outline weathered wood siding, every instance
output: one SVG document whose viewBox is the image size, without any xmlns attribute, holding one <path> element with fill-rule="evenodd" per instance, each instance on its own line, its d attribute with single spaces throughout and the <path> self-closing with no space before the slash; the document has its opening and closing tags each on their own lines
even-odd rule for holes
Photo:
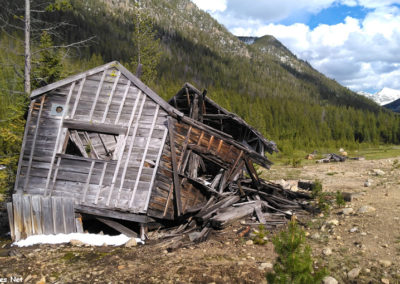
<svg viewBox="0 0 400 284">
<path fill-rule="evenodd" d="M 34 99 L 31 103 L 31 109 L 27 123 L 15 190 L 24 193 L 38 195 L 72 197 L 77 204 L 107 209 L 116 209 L 136 213 L 145 213 L 155 178 L 158 163 L 167 133 L 167 113 L 162 108 L 116 68 L 111 67 L 104 70 L 59 87 Z M 117 132 L 117 151 L 113 158 L 108 160 L 68 155 L 64 154 L 70 129 L 69 125 L 75 125 L 76 129 L 115 134 Z"/>
<path fill-rule="evenodd" d="M 211 162 L 220 166 L 225 169 L 224 176 L 225 182 L 232 179 L 243 167 L 244 163 L 244 156 L 242 151 L 233 145 L 219 138 L 213 136 L 211 132 L 205 131 L 185 123 L 174 120 L 174 128 L 173 132 L 175 139 L 175 150 L 179 175 L 180 195 L 182 207 L 182 215 L 195 208 L 205 204 L 207 200 L 207 193 L 203 191 L 201 187 L 187 179 L 190 178 L 197 179 L 189 172 L 192 161 L 188 161 L 193 158 L 194 154 L 200 154 Z M 152 192 L 148 212 L 150 216 L 159 218 L 172 219 L 176 218 L 176 203 L 174 199 L 173 172 L 171 157 L 171 148 L 167 138 L 167 142 L 164 146 L 159 167 L 157 171 L 156 185 Z"/>
</svg>

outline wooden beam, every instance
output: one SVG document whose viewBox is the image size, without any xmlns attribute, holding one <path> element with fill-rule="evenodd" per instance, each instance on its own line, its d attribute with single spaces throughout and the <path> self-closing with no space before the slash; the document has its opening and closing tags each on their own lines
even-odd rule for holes
<svg viewBox="0 0 400 284">
<path fill-rule="evenodd" d="M 110 227 L 119 232 L 122 234 L 126 235 L 127 237 L 134 238 L 132 237 L 137 238 L 138 236 L 138 234 L 125 226 L 113 220 L 99 217 L 96 217 L 96 219 Z"/>
<path fill-rule="evenodd" d="M 110 94 L 109 93 L 109 98 L 105 108 L 101 122 L 104 123 L 108 114 L 109 108 L 111 104 L 111 102 L 113 98 L 116 88 L 117 85 L 120 77 L 121 76 L 121 72 L 119 70 L 118 72 L 115 80 Z"/>
<path fill-rule="evenodd" d="M 57 134 L 56 141 L 51 160 L 50 165 L 49 171 L 47 176 L 45 188 L 45 194 L 44 194 L 46 197 L 51 177 L 51 176 L 56 156 L 58 149 L 58 145 L 60 144 L 61 136 L 64 130 L 63 129 L 63 122 L 69 110 L 69 105 L 72 94 L 75 87 L 75 82 L 73 82 L 70 87 L 70 88 L 66 101 L 63 114 L 59 125 Z M 65 144 L 65 140 L 64 142 L 63 146 Z"/>
<path fill-rule="evenodd" d="M 124 106 L 128 92 L 129 92 L 131 84 L 131 81 L 129 80 L 126 86 L 126 88 L 118 111 L 117 116 L 115 120 L 114 124 L 118 124 L 122 110 Z M 138 94 L 139 96 L 139 93 Z"/>
<path fill-rule="evenodd" d="M 145 215 L 142 215 L 125 212 L 117 211 L 118 210 L 101 209 L 97 207 L 88 206 L 84 205 L 75 205 L 75 211 L 81 213 L 97 216 L 109 217 L 110 218 L 125 220 L 141 223 L 147 223 L 156 222 L 156 220 L 152 218 Z"/>
<path fill-rule="evenodd" d="M 90 168 L 85 185 L 84 186 L 81 202 L 84 203 L 86 198 L 87 193 L 90 183 L 91 178 L 93 171 L 93 169 L 95 165 L 95 161 L 92 161 L 91 164 Z"/>
<path fill-rule="evenodd" d="M 163 137 L 161 141 L 161 145 L 158 153 L 155 165 L 153 171 L 150 184 L 148 193 L 147 194 L 144 210 L 145 211 L 147 211 L 148 206 L 151 195 L 157 172 L 161 158 L 162 154 L 165 144 L 166 138 L 168 134 L 168 128 L 166 128 L 164 132 Z"/>
<path fill-rule="evenodd" d="M 106 75 L 107 69 L 105 69 L 102 74 L 102 76 L 96 92 L 95 98 L 94 98 L 93 102 L 89 116 L 89 121 L 92 121 L 93 116 L 96 105 L 102 88 L 104 80 Z"/>
<path fill-rule="evenodd" d="M 27 136 L 32 115 L 33 107 L 35 103 L 33 100 L 30 104 L 30 106 L 26 123 L 24 131 L 24 135 L 23 137 L 21 149 L 19 158 L 18 165 L 14 187 L 14 192 L 16 192 L 19 184 L 20 175 L 22 164 L 24 154 L 25 150 L 26 140 L 27 142 Z"/>
<path fill-rule="evenodd" d="M 176 157 L 175 140 L 173 123 L 172 118 L 168 117 L 168 124 L 169 134 L 171 153 L 171 157 L 173 173 L 174 195 L 176 203 L 177 214 L 175 215 L 179 216 L 183 213 L 182 210 L 181 194 L 179 181 L 177 164 Z"/>
<path fill-rule="evenodd" d="M 135 102 L 131 116 L 127 132 L 126 133 L 123 145 L 121 148 L 121 150 L 115 170 L 111 184 L 110 189 L 110 190 L 106 204 L 108 207 L 110 204 L 110 202 L 112 194 L 118 175 L 121 163 L 122 163 L 123 154 L 125 150 L 126 143 L 129 136 L 130 129 L 132 125 L 138 102 L 139 96 L 138 96 Z M 136 123 L 135 122 L 134 130 L 132 136 L 131 146 L 133 143 L 135 138 L 144 104 L 146 100 L 146 96 L 144 94 L 142 101 L 139 111 Z M 129 159 L 129 157 L 126 158 Z"/>
<path fill-rule="evenodd" d="M 98 188 L 97 194 L 96 195 L 94 204 L 97 205 L 98 201 L 101 191 L 105 175 L 106 169 L 108 164 L 106 161 L 103 166 L 103 167 L 99 183 Z"/>
<path fill-rule="evenodd" d="M 78 120 L 72 119 L 65 119 L 63 123 L 63 127 L 78 130 L 79 130 L 104 133 L 117 135 L 124 134 L 127 132 L 128 127 L 124 126 L 118 126 L 113 124 L 101 123 L 96 123 Z"/>
<path fill-rule="evenodd" d="M 155 113 L 154 114 L 152 123 L 147 140 L 143 153 L 141 161 L 137 175 L 133 191 L 131 197 L 129 205 L 129 208 L 132 208 L 133 204 L 133 202 L 136 196 L 136 192 L 139 184 L 139 180 L 140 180 L 144 164 L 149 147 L 153 133 L 154 127 L 156 123 L 160 106 L 157 104 Z"/>
<path fill-rule="evenodd" d="M 32 144 L 30 153 L 28 166 L 27 171 L 25 175 L 24 191 L 27 189 L 29 181 L 31 168 L 32 164 L 33 156 L 36 144 L 37 137 L 38 133 L 39 126 L 40 124 L 40 120 L 43 108 L 44 102 L 46 96 L 42 96 L 39 111 L 37 117 L 36 125 Z"/>
<path fill-rule="evenodd" d="M 75 99 L 74 105 L 70 115 L 70 118 L 73 119 L 77 108 L 83 88 L 84 84 L 86 80 L 86 77 L 84 77 L 81 81 L 79 89 Z"/>
</svg>

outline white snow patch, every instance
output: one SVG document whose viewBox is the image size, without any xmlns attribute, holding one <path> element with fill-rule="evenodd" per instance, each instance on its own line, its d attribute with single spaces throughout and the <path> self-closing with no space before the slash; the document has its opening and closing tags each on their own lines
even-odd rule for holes
<svg viewBox="0 0 400 284">
<path fill-rule="evenodd" d="M 116 236 L 102 235 L 94 234 L 74 233 L 69 234 L 45 235 L 33 235 L 23 240 L 13 243 L 13 245 L 20 247 L 24 247 L 31 246 L 37 244 L 55 244 L 68 243 L 72 240 L 78 240 L 88 245 L 97 246 L 101 246 L 105 244 L 109 246 L 121 246 L 131 239 L 125 235 L 121 234 Z M 137 243 L 144 243 L 140 238 L 136 238 Z"/>
<path fill-rule="evenodd" d="M 385 105 L 394 101 L 400 98 L 400 90 L 397 90 L 385 87 L 380 91 L 374 94 L 367 93 L 365 92 L 358 92 L 358 94 L 365 96 L 373 100 L 380 105 Z"/>
</svg>

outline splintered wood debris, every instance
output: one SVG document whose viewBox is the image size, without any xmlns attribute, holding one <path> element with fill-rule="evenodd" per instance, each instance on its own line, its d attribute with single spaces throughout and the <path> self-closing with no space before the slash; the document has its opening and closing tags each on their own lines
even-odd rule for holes
<svg viewBox="0 0 400 284">
<path fill-rule="evenodd" d="M 53 234 L 84 231 L 93 221 L 129 236 L 139 236 L 143 239 L 154 234 L 154 229 L 180 226 L 168 232 L 164 229 L 163 235 L 177 237 L 189 232 L 191 241 L 204 240 L 212 228 L 221 229 L 238 219 L 255 214 L 259 222 L 270 228 L 283 224 L 294 214 L 308 209 L 306 201 L 309 197 L 308 193 L 294 192 L 259 178 L 255 164 L 268 169 L 272 164 L 265 154 L 277 152 L 277 146 L 238 116 L 221 107 L 209 98 L 206 91 L 201 92 L 188 83 L 167 103 L 118 62 L 112 62 L 33 91 L 22 145 L 12 203 L 7 204 L 12 239 L 17 240 L 42 233 Z"/>
</svg>

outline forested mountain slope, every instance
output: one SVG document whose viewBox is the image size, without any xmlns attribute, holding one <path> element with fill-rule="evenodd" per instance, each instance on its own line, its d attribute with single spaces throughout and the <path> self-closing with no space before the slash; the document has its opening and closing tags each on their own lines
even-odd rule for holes
<svg viewBox="0 0 400 284">
<path fill-rule="evenodd" d="M 154 21 L 162 47 L 161 61 L 158 67 L 158 78 L 150 84 L 163 98 L 168 99 L 187 81 L 202 89 L 207 87 L 209 96 L 224 107 L 240 115 L 270 139 L 274 139 L 283 150 L 294 147 L 307 148 L 320 146 L 353 145 L 360 142 L 375 143 L 398 143 L 400 139 L 400 119 L 394 114 L 390 113 L 371 101 L 353 92 L 315 70 L 307 63 L 297 58 L 291 52 L 272 36 L 267 36 L 256 39 L 253 44 L 246 44 L 227 30 L 208 14 L 200 10 L 188 0 L 141 0 L 142 8 Z M 133 71 L 137 67 L 130 63 L 137 45 L 132 39 L 136 19 L 133 7 L 133 0 L 70 0 L 72 9 L 42 16 L 53 22 L 64 21 L 71 23 L 68 27 L 63 29 L 62 34 L 56 41 L 74 42 L 95 35 L 95 42 L 79 51 L 71 61 L 78 62 L 89 59 L 93 54 L 101 55 L 103 61 L 119 60 Z"/>
</svg>

